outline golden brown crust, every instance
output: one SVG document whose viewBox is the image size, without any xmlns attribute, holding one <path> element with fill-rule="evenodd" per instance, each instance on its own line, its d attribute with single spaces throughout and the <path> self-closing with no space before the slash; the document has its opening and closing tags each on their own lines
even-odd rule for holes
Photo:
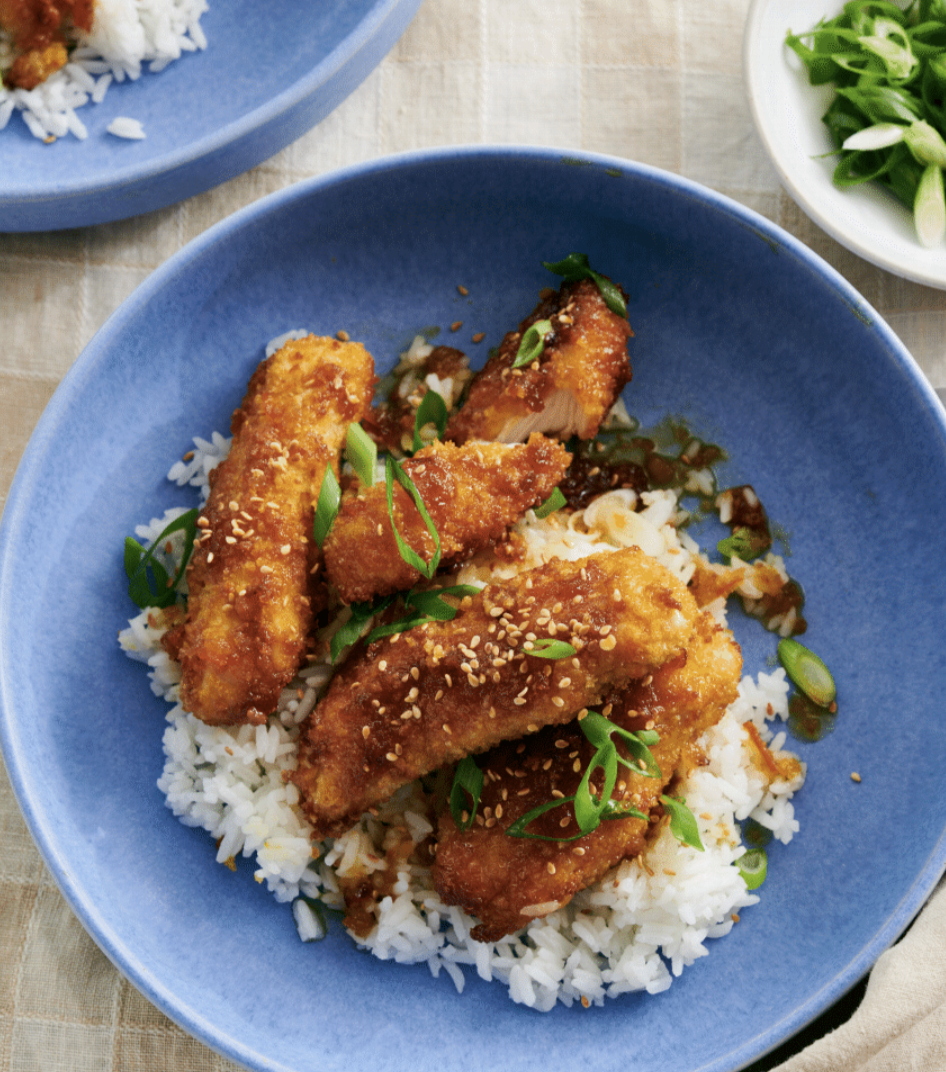
<svg viewBox="0 0 946 1072">
<path fill-rule="evenodd" d="M 68 61 L 67 38 L 74 29 L 89 31 L 93 23 L 94 0 L 0 0 L 0 27 L 12 35 L 16 58 L 4 76 L 4 83 L 11 88 L 34 89 Z"/>
<path fill-rule="evenodd" d="M 633 334 L 627 320 L 608 309 L 595 282 L 583 280 L 563 285 L 560 291 L 542 299 L 517 332 L 508 333 L 498 350 L 472 380 L 465 403 L 449 420 L 445 437 L 461 444 L 471 439 L 506 442 L 524 440 L 533 430 L 565 438 L 575 435 L 585 440 L 593 437 L 631 376 L 626 340 Z M 535 321 L 550 320 L 553 326 L 540 359 L 521 369 L 512 368 L 522 335 Z"/>
<path fill-rule="evenodd" d="M 339 455 L 349 423 L 360 420 L 368 408 L 374 381 L 373 360 L 361 345 L 311 337 L 288 344 L 260 365 L 251 379 L 245 399 L 231 421 L 234 438 L 230 453 L 211 475 L 211 494 L 198 522 L 200 533 L 188 571 L 189 594 L 187 616 L 177 653 L 182 668 L 181 703 L 203 721 L 216 724 L 262 721 L 275 707 L 280 692 L 298 668 L 312 617 L 311 573 L 317 559 L 311 533 L 314 508 L 327 465 L 337 472 Z"/>
<path fill-rule="evenodd" d="M 686 588 L 664 568 L 634 547 L 570 562 L 556 560 L 502 584 L 491 585 L 470 599 L 452 622 L 433 622 L 355 649 L 333 677 L 326 694 L 311 715 L 300 738 L 299 765 L 292 777 L 317 838 L 343 832 L 368 808 L 386 799 L 400 786 L 471 753 L 484 751 L 499 742 L 570 720 L 579 710 L 597 703 L 613 688 L 682 654 L 699 611 Z M 549 660 L 527 653 L 534 639 L 554 636 L 576 647 L 575 657 Z"/>
<path fill-rule="evenodd" d="M 621 860 L 638 854 L 645 846 L 650 822 L 632 817 L 605 821 L 593 832 L 570 842 L 546 841 L 508 836 L 506 830 L 531 810 L 556 797 L 572 797 L 595 750 L 574 721 L 563 727 L 548 727 L 534 737 L 500 745 L 479 760 L 485 781 L 476 824 L 462 832 L 447 811 L 440 819 L 436 857 L 432 873 L 436 889 L 445 903 L 459 906 L 481 921 L 472 933 L 475 940 L 495 941 L 569 901 L 576 892 L 594 883 Z M 612 798 L 651 816 L 660 812 L 659 796 L 700 734 L 719 719 L 736 696 L 741 670 L 741 656 L 737 643 L 702 613 L 684 658 L 663 665 L 651 675 L 614 693 L 601 709 L 612 722 L 627 730 L 656 729 L 661 739 L 651 750 L 662 773 L 659 779 L 623 773 Z M 570 804 L 551 810 L 529 825 L 529 831 L 549 837 L 571 838 L 580 833 Z"/>
<path fill-rule="evenodd" d="M 417 488 L 439 536 L 443 566 L 455 565 L 502 536 L 526 510 L 543 502 L 566 473 L 571 456 L 559 443 L 534 434 L 526 445 L 471 443 L 461 447 L 448 443 L 434 443 L 403 463 L 403 468 Z M 388 511 L 384 483 L 346 495 L 324 549 L 327 578 L 345 604 L 411 588 L 422 575 L 400 555 Z M 398 533 L 428 563 L 436 552 L 433 539 L 408 492 L 396 483 L 393 490 L 393 507 Z"/>
</svg>

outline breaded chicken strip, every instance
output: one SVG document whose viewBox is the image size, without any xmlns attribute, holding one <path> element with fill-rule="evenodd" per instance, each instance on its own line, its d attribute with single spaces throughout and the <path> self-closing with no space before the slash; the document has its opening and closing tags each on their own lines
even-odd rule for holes
<svg viewBox="0 0 946 1072">
<path fill-rule="evenodd" d="M 504 743 L 483 756 L 478 764 L 484 772 L 484 786 L 475 824 L 465 832 L 459 829 L 448 810 L 441 816 L 433 875 L 436 890 L 447 904 L 458 905 L 481 921 L 471 932 L 476 940 L 493 942 L 567 903 L 580 890 L 592 884 L 623 859 L 639 854 L 644 847 L 650 822 L 632 817 L 603 821 L 595 831 L 571 841 L 548 841 L 507 835 L 507 828 L 536 807 L 553 799 L 573 796 L 595 750 L 575 721 L 563 727 L 549 727 L 525 741 Z M 651 816 L 660 806 L 659 797 L 683 761 L 685 765 L 701 732 L 718 721 L 737 694 L 742 662 L 738 644 L 703 613 L 684 656 L 614 694 L 600 711 L 624 730 L 655 729 L 661 739 L 651 750 L 661 772 L 660 779 L 631 774 L 623 766 L 612 799 Z M 528 825 L 528 832 L 555 838 L 573 838 L 579 831 L 570 802 L 547 812 Z M 601 771 L 591 782 L 601 790 Z"/>
<path fill-rule="evenodd" d="M 3 77 L 4 84 L 11 88 L 33 89 L 68 62 L 67 35 L 72 36 L 75 30 L 91 31 L 93 21 L 95 0 L 0 0 L 0 27 L 11 35 L 15 58 Z"/>
<path fill-rule="evenodd" d="M 339 457 L 349 423 L 362 419 L 369 406 L 374 382 L 373 359 L 361 345 L 312 336 L 289 343 L 258 367 L 231 425 L 234 438 L 229 455 L 211 475 L 211 494 L 198 522 L 201 531 L 188 570 L 189 599 L 182 634 L 171 638 L 169 649 L 182 664 L 181 701 L 185 708 L 209 724 L 260 722 L 274 709 L 280 692 L 298 668 L 312 618 L 310 575 L 316 562 L 312 528 L 314 508 L 327 465 L 338 471 Z"/>
<path fill-rule="evenodd" d="M 542 299 L 517 332 L 508 333 L 498 350 L 472 380 L 466 400 L 448 422 L 445 438 L 461 443 L 474 439 L 504 442 L 522 441 L 536 430 L 565 439 L 575 435 L 584 440 L 593 437 L 631 376 L 626 340 L 633 334 L 627 320 L 608 309 L 595 282 L 586 279 L 563 285 L 560 291 Z M 550 320 L 552 328 L 539 359 L 526 367 L 513 368 L 522 336 L 535 321 Z"/>
<path fill-rule="evenodd" d="M 554 561 L 467 598 L 454 621 L 429 623 L 355 649 L 334 676 L 326 694 L 314 710 L 300 738 L 298 768 L 292 776 L 317 837 L 337 835 L 352 825 L 366 809 L 388 797 L 400 786 L 471 753 L 573 718 L 576 712 L 600 702 L 614 687 L 646 674 L 684 651 L 699 612 L 688 590 L 664 568 L 634 547 L 570 562 Z M 574 646 L 575 656 L 555 659 L 528 653 L 550 636 Z"/>
<path fill-rule="evenodd" d="M 443 566 L 459 563 L 494 540 L 500 539 L 526 510 L 545 501 L 566 473 L 572 456 L 558 443 L 535 433 L 526 444 L 469 443 L 461 447 L 451 443 L 433 443 L 402 464 L 417 489 L 439 537 Z M 346 495 L 324 548 L 327 578 L 345 604 L 411 588 L 422 575 L 400 555 L 387 506 L 385 484 L 379 483 Z M 393 511 L 399 535 L 428 563 L 433 558 L 435 543 L 409 494 L 396 482 L 393 488 Z"/>
</svg>

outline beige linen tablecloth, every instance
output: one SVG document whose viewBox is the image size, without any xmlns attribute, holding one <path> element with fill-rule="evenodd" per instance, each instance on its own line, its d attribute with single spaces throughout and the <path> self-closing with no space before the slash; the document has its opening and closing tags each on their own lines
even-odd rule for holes
<svg viewBox="0 0 946 1072">
<path fill-rule="evenodd" d="M 99 326 L 148 274 L 203 230 L 240 207 L 298 180 L 395 151 L 460 143 L 521 143 L 606 152 L 674 171 L 731 196 L 785 227 L 842 272 L 890 322 L 936 388 L 946 388 L 946 294 L 900 280 L 843 250 L 808 220 L 780 188 L 752 126 L 741 78 L 741 37 L 749 0 L 427 0 L 405 36 L 367 81 L 325 122 L 272 160 L 217 190 L 136 220 L 63 233 L 0 236 L 0 500 L 4 504 L 16 465 L 38 418 L 59 382 Z M 0 772 L 0 1072 L 215 1072 L 236 1067 L 179 1030 L 122 979 L 83 931 L 57 891 L 20 817 L 7 778 Z M 869 981 L 804 1037 L 755 1066 L 757 1072 L 784 1063 L 784 1072 L 943 1072 L 946 1068 L 946 894 L 932 901 L 904 940 L 881 958 Z M 796 1055 L 803 1041 L 837 1030 Z"/>
</svg>

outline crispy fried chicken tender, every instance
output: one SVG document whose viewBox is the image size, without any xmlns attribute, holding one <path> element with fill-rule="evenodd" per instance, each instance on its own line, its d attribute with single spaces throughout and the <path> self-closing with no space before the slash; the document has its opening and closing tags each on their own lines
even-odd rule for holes
<svg viewBox="0 0 946 1072">
<path fill-rule="evenodd" d="M 550 810 L 529 824 L 528 833 L 571 840 L 549 841 L 507 835 L 510 826 L 538 806 L 549 801 L 573 796 L 595 750 L 575 721 L 563 727 L 548 727 L 524 741 L 502 743 L 479 760 L 485 784 L 475 824 L 463 832 L 447 810 L 440 818 L 433 881 L 445 904 L 458 905 L 481 921 L 471 932 L 476 940 L 493 942 L 562 906 L 579 891 L 595 883 L 620 861 L 638 854 L 644 849 L 652 823 L 632 817 L 603 821 L 596 830 L 581 837 L 570 803 Z M 628 773 L 623 766 L 612 799 L 654 818 L 660 813 L 660 796 L 681 765 L 692 759 L 696 738 L 719 720 L 736 695 L 742 667 L 741 652 L 732 637 L 703 612 L 684 655 L 612 695 L 600 711 L 624 730 L 655 729 L 661 739 L 651 750 L 661 772 L 660 778 Z M 600 791 L 601 772 L 591 781 Z"/>
<path fill-rule="evenodd" d="M 72 29 L 91 30 L 94 12 L 94 0 L 0 0 L 0 27 L 12 35 L 15 60 L 4 76 L 4 83 L 11 88 L 34 89 L 68 61 L 67 36 Z"/>
<path fill-rule="evenodd" d="M 417 489 L 439 536 L 442 566 L 456 564 L 505 535 L 509 528 L 526 510 L 545 501 L 566 473 L 572 456 L 558 443 L 535 433 L 526 444 L 469 443 L 463 446 L 438 442 L 422 449 L 402 466 Z M 379 483 L 346 495 L 324 548 L 327 577 L 345 604 L 411 588 L 422 575 L 400 555 L 388 510 L 385 484 Z M 409 493 L 397 483 L 393 489 L 393 513 L 400 536 L 429 563 L 434 555 L 435 543 Z"/>
<path fill-rule="evenodd" d="M 200 532 L 188 570 L 189 598 L 185 623 L 169 640 L 169 649 L 182 663 L 181 703 L 199 718 L 214 725 L 261 721 L 275 708 L 281 689 L 290 681 L 300 664 L 313 616 L 313 573 L 318 553 L 311 537 L 314 508 L 327 466 L 336 472 L 348 425 L 363 418 L 369 406 L 375 377 L 372 357 L 360 344 L 310 336 L 287 344 L 259 366 L 232 421 L 233 442 L 229 455 L 211 475 L 211 493 L 198 521 Z"/>
<path fill-rule="evenodd" d="M 473 378 L 465 403 L 449 420 L 444 437 L 461 444 L 471 439 L 517 443 L 537 431 L 566 439 L 576 434 L 580 439 L 591 439 L 632 376 L 626 341 L 633 334 L 627 320 L 608 309 L 596 284 L 588 279 L 563 285 L 560 291 L 542 299 L 517 332 L 508 333 L 497 351 Z M 513 369 L 521 337 L 533 323 L 548 319 L 552 326 L 540 357 L 527 367 Z"/>
<path fill-rule="evenodd" d="M 471 753 L 482 752 L 500 742 L 536 732 L 544 725 L 565 723 L 581 710 L 599 703 L 613 689 L 682 655 L 699 613 L 687 588 L 667 570 L 635 547 L 592 556 L 572 563 L 556 560 L 466 598 L 458 616 L 450 622 L 433 622 L 355 648 L 335 674 L 323 699 L 316 706 L 300 736 L 298 769 L 290 777 L 300 790 L 302 807 L 318 837 L 336 836 L 351 826 L 365 810 L 388 798 L 400 786 Z M 542 639 L 564 640 L 575 648 L 575 656 L 553 659 L 529 652 Z"/>
</svg>

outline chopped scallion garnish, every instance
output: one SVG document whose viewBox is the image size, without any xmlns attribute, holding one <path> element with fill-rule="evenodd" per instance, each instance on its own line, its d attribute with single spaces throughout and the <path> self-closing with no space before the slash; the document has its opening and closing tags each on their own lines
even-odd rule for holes
<svg viewBox="0 0 946 1072">
<path fill-rule="evenodd" d="M 608 308 L 617 315 L 627 318 L 627 306 L 621 290 L 611 280 L 590 268 L 587 255 L 580 253 L 572 253 L 559 262 L 543 262 L 544 267 L 563 278 L 566 283 L 589 278 L 596 284 Z"/>
<path fill-rule="evenodd" d="M 428 390 L 421 401 L 416 412 L 413 436 L 412 452 L 416 452 L 426 445 L 424 440 L 421 436 L 421 432 L 428 424 L 433 424 L 436 431 L 436 438 L 441 439 L 445 431 L 448 419 L 448 410 L 444 400 L 440 394 L 432 390 Z"/>
<path fill-rule="evenodd" d="M 510 836 L 562 842 L 576 840 L 594 831 L 602 821 L 627 817 L 646 819 L 646 815 L 629 804 L 611 800 L 617 780 L 618 766 L 622 765 L 638 775 L 646 777 L 660 777 L 660 770 L 649 748 L 660 740 L 655 731 L 645 730 L 635 733 L 623 729 L 599 713 L 591 711 L 578 722 L 585 736 L 595 749 L 574 795 L 546 802 L 529 811 L 509 826 L 506 832 Z M 569 837 L 540 835 L 526 829 L 538 818 L 554 808 L 565 806 L 571 804 L 579 832 Z M 695 821 L 684 802 L 660 796 L 671 817 L 671 833 L 686 843 L 702 849 Z M 592 788 L 593 775 L 600 770 L 604 776 L 600 792 Z M 633 761 L 627 759 L 618 752 L 614 734 L 620 738 Z"/>
<path fill-rule="evenodd" d="M 548 637 L 537 639 L 533 641 L 524 641 L 523 650 L 527 655 L 556 660 L 570 657 L 575 655 L 577 650 L 573 645 L 567 642 Z"/>
<path fill-rule="evenodd" d="M 735 862 L 749 891 L 755 890 L 764 883 L 767 873 L 767 855 L 764 848 L 752 848 L 745 853 Z"/>
<path fill-rule="evenodd" d="M 836 699 L 836 687 L 833 677 L 824 662 L 812 651 L 792 638 L 783 638 L 778 645 L 778 656 L 790 678 L 798 688 L 815 703 L 823 707 L 829 707 Z"/>
<path fill-rule="evenodd" d="M 439 564 L 441 556 L 441 546 L 439 534 L 425 506 L 417 487 L 397 460 L 388 454 L 385 460 L 385 470 L 387 510 L 401 557 L 411 566 L 429 580 L 433 577 Z M 435 550 L 430 562 L 425 561 L 401 536 L 396 525 L 393 506 L 393 488 L 395 480 L 410 495 L 424 523 L 434 542 Z"/>
<path fill-rule="evenodd" d="M 141 610 L 150 606 L 164 608 L 174 603 L 177 598 L 176 588 L 183 576 L 192 553 L 197 529 L 198 510 L 194 508 L 186 512 L 168 524 L 150 546 L 146 549 L 130 536 L 126 538 L 124 546 L 124 569 L 129 580 L 128 595 Z M 156 553 L 172 535 L 178 532 L 184 532 L 184 544 L 179 565 L 173 578 L 156 558 Z"/>
<path fill-rule="evenodd" d="M 346 457 L 360 480 L 366 487 L 372 487 L 375 481 L 377 458 L 377 445 L 358 423 L 351 423 L 348 428 L 346 436 Z"/>
<path fill-rule="evenodd" d="M 566 500 L 564 495 L 559 488 L 555 488 L 548 498 L 534 510 L 535 517 L 540 520 L 546 518 L 566 505 Z"/>
<path fill-rule="evenodd" d="M 544 351 L 545 339 L 552 331 L 552 322 L 546 319 L 534 322 L 522 335 L 512 368 L 516 369 L 526 366 L 539 359 Z"/>
<path fill-rule="evenodd" d="M 736 557 L 745 562 L 750 561 L 763 553 L 771 545 L 764 537 L 747 527 L 736 527 L 728 538 L 720 540 L 717 544 L 717 549 L 720 554 L 727 559 Z"/>
<path fill-rule="evenodd" d="M 822 118 L 841 153 L 832 178 L 842 188 L 870 181 L 884 184 L 913 214 L 918 237 L 925 246 L 939 245 L 946 233 L 946 208 L 943 203 L 941 169 L 946 168 L 946 66 L 943 44 L 946 37 L 946 5 L 940 0 L 924 0 L 904 6 L 877 0 L 848 0 L 838 17 L 822 21 L 806 33 L 786 35 L 786 43 L 805 64 L 811 85 L 835 84 L 837 94 Z"/>
<path fill-rule="evenodd" d="M 341 491 L 337 477 L 331 467 L 327 466 L 322 481 L 313 520 L 313 537 L 318 547 L 322 547 L 333 525 L 339 511 Z"/>
<path fill-rule="evenodd" d="M 466 756 L 456 766 L 449 798 L 450 811 L 456 825 L 462 831 L 468 830 L 474 822 L 479 805 L 484 783 L 484 775 L 471 756 Z"/>
</svg>

